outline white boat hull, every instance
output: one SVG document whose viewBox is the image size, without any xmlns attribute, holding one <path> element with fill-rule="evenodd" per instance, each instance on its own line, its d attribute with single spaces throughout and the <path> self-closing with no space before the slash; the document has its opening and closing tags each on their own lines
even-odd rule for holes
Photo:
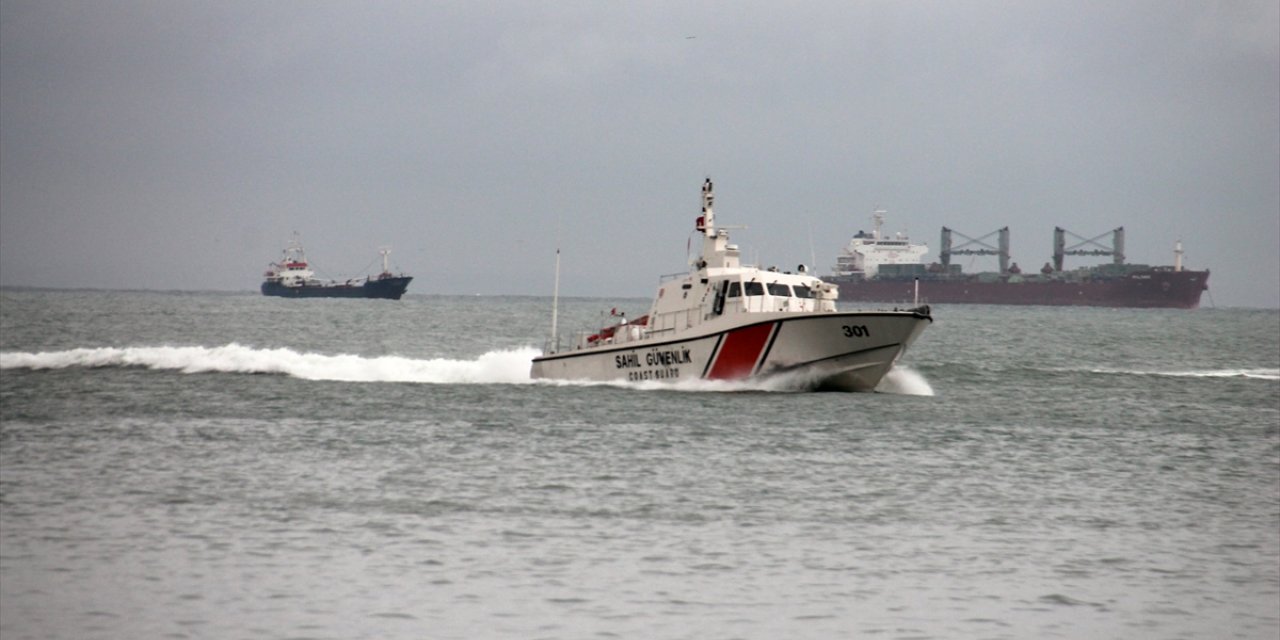
<svg viewBox="0 0 1280 640">
<path fill-rule="evenodd" d="M 532 360 L 532 378 L 602 381 L 654 381 L 675 382 L 698 379 L 728 380 L 785 375 L 797 377 L 807 387 L 871 391 L 931 320 L 927 307 L 908 311 L 751 314 L 750 322 L 708 322 L 678 339 L 656 335 L 619 344 L 606 344 L 541 356 Z"/>
</svg>

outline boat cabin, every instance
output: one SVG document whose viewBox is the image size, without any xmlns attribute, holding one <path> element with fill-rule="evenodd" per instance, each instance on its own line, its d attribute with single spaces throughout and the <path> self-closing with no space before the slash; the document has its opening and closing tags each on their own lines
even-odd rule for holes
<svg viewBox="0 0 1280 640">
<path fill-rule="evenodd" d="M 765 268 L 741 265 L 739 247 L 728 242 L 728 231 L 714 227 L 712 183 L 708 179 L 703 188 L 703 215 L 697 218 L 695 228 L 704 234 L 702 251 L 687 274 L 673 276 L 661 282 L 647 314 L 630 323 L 624 321 L 591 334 L 578 334 L 577 348 L 623 343 L 651 338 L 670 338 L 708 323 L 723 321 L 740 324 L 744 321 L 741 314 L 761 314 L 835 312 L 838 288 L 808 273 L 808 268 L 800 264 L 796 273 L 779 271 L 776 267 Z"/>
</svg>

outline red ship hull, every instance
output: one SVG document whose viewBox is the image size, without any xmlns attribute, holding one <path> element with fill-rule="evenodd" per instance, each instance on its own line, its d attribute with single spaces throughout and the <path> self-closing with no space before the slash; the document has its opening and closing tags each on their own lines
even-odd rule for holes
<svg viewBox="0 0 1280 640">
<path fill-rule="evenodd" d="M 1207 289 L 1209 271 L 1178 271 L 1157 268 L 1116 277 L 1078 280 L 1034 277 L 1010 277 L 989 279 L 978 276 L 919 278 L 919 302 L 931 304 L 959 303 L 973 304 L 1079 306 L 1194 309 L 1198 307 L 1202 292 Z M 833 276 L 824 279 L 839 286 L 839 301 L 914 303 L 916 281 L 907 279 L 865 279 Z"/>
</svg>

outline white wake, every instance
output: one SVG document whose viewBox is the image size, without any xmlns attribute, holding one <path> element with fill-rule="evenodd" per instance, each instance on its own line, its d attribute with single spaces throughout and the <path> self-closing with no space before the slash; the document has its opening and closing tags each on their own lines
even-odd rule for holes
<svg viewBox="0 0 1280 640">
<path fill-rule="evenodd" d="M 394 356 L 366 357 L 346 354 L 330 355 L 298 352 L 287 348 L 257 349 L 232 343 L 219 347 L 175 347 L 81 348 L 62 351 L 34 353 L 10 352 L 0 353 L 0 369 L 57 369 L 73 367 L 142 367 L 159 370 L 173 370 L 185 373 L 227 373 L 282 374 L 308 380 L 371 382 L 463 383 L 529 383 L 530 360 L 540 352 L 532 347 L 488 352 L 473 360 L 446 359 L 417 359 Z"/>
<path fill-rule="evenodd" d="M 925 377 L 913 369 L 899 364 L 894 366 L 882 379 L 876 389 L 879 392 L 906 395 L 933 396 L 934 390 Z"/>
<path fill-rule="evenodd" d="M 1111 369 L 1101 368 L 1090 370 L 1093 373 L 1155 376 L 1189 378 L 1244 378 L 1268 380 L 1280 380 L 1280 369 L 1261 368 L 1241 369 L 1172 370 L 1166 371 Z"/>
</svg>

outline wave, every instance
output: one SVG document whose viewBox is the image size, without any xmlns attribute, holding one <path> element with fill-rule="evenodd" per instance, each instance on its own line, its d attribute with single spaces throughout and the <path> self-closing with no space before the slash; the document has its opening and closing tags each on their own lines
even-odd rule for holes
<svg viewBox="0 0 1280 640">
<path fill-rule="evenodd" d="M 394 382 L 460 384 L 538 384 L 562 386 L 610 386 L 646 390 L 709 391 L 717 392 L 756 391 L 794 392 L 812 389 L 812 380 L 787 376 L 735 381 L 689 380 L 675 383 L 655 382 L 605 382 L 534 380 L 530 378 L 530 361 L 541 352 L 533 347 L 491 351 L 471 360 L 439 358 L 435 359 L 417 359 L 394 356 L 329 355 L 298 352 L 288 348 L 258 349 L 233 343 L 218 347 L 187 346 L 82 348 L 40 353 L 0 352 L 0 369 L 43 369 L 133 367 L 193 373 L 281 374 L 307 380 L 355 382 Z M 922 375 L 911 369 L 899 366 L 891 370 L 876 390 L 883 392 L 906 395 L 933 395 L 932 388 Z"/>
<path fill-rule="evenodd" d="M 923 375 L 911 368 L 899 364 L 894 366 L 881 381 L 875 390 L 880 392 L 904 395 L 933 396 L 934 392 L 931 385 Z"/>
<path fill-rule="evenodd" d="M 1186 378 L 1243 378 L 1269 380 L 1280 380 L 1280 369 L 1261 368 L 1243 369 L 1175 370 L 1168 371 L 1134 370 L 1101 368 L 1089 369 L 1090 373 L 1122 375 L 1136 375 Z"/>
</svg>

